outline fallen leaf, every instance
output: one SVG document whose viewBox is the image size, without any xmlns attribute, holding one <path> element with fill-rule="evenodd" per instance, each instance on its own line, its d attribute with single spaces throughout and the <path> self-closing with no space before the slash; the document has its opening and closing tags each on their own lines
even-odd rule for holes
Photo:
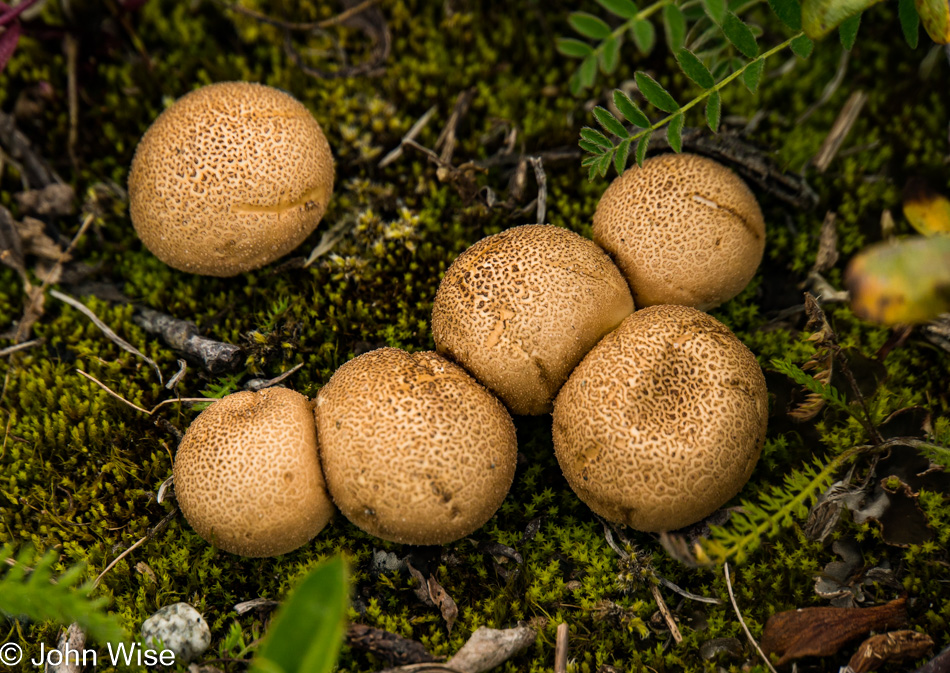
<svg viewBox="0 0 950 673">
<path fill-rule="evenodd" d="M 903 626 L 907 621 L 906 600 L 901 598 L 881 606 L 870 608 L 844 608 L 824 607 L 806 608 L 778 613 L 770 617 L 766 624 L 760 645 L 765 653 L 779 655 L 778 666 L 799 658 L 809 656 L 829 656 L 838 653 L 842 647 L 872 631 Z"/>
<path fill-rule="evenodd" d="M 872 246 L 855 256 L 850 263 L 845 276 L 845 284 L 851 294 L 851 308 L 858 317 L 886 325 L 925 323 L 950 309 L 950 236 L 935 236 L 930 238 L 916 237 L 891 243 L 883 243 Z"/>
<path fill-rule="evenodd" d="M 915 4 L 922 23 L 926 31 L 933 41 L 939 44 L 950 44 L 950 2 L 946 0 L 915 0 Z"/>
<path fill-rule="evenodd" d="M 448 632 L 451 633 L 458 615 L 458 606 L 452 598 L 439 583 L 434 576 L 430 576 L 427 583 L 429 594 L 434 602 L 439 608 L 443 618 L 446 622 Z"/>
<path fill-rule="evenodd" d="M 360 624 L 349 624 L 346 636 L 346 640 L 349 647 L 369 652 L 376 656 L 388 660 L 390 665 L 401 665 L 431 662 L 435 659 L 422 644 L 387 631 Z"/>
<path fill-rule="evenodd" d="M 825 36 L 845 20 L 860 13 L 881 0 L 803 0 L 802 5 L 802 27 L 805 33 L 810 39 L 815 40 Z"/>
<path fill-rule="evenodd" d="M 903 212 L 909 223 L 921 234 L 928 236 L 944 233 L 950 233 L 950 199 L 935 190 L 924 180 L 920 178 L 911 178 L 906 184 L 903 194 Z"/>
<path fill-rule="evenodd" d="M 412 577 L 417 581 L 417 585 L 414 589 L 415 594 L 426 606 L 438 606 L 447 626 L 448 632 L 451 633 L 458 615 L 457 605 L 452 598 L 431 574 L 427 581 L 420 571 L 407 561 L 407 567 Z"/>
<path fill-rule="evenodd" d="M 908 659 L 915 659 L 923 656 L 933 647 L 934 642 L 928 635 L 909 630 L 902 630 L 872 636 L 863 642 L 849 662 L 849 667 L 853 673 L 867 673 L 878 669 L 886 663 L 896 663 Z"/>
<path fill-rule="evenodd" d="M 71 185 L 59 183 L 54 183 L 40 189 L 19 192 L 15 197 L 21 209 L 25 214 L 45 216 L 67 216 L 76 213 L 75 192 Z"/>
</svg>

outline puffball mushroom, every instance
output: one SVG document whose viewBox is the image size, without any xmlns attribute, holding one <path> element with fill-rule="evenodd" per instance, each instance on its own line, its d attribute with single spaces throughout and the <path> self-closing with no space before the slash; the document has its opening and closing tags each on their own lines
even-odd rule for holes
<svg viewBox="0 0 950 673">
<path fill-rule="evenodd" d="M 199 415 L 188 428 L 179 446 L 174 465 L 174 484 L 177 501 L 185 517 L 199 535 L 207 541 L 230 553 L 254 557 L 274 556 L 292 551 L 312 539 L 327 523 L 335 510 L 327 493 L 318 456 L 317 440 L 311 403 L 303 395 L 284 388 L 268 388 L 257 392 L 236 392 L 216 401 Z"/>
<path fill-rule="evenodd" d="M 480 240 L 460 255 L 446 272 L 433 303 L 432 330 L 438 352 L 448 356 L 471 372 L 480 382 L 501 397 L 513 414 L 541 414 L 550 412 L 555 395 L 579 361 L 603 337 L 635 309 L 631 294 L 619 270 L 596 244 L 568 230 L 548 225 L 525 225 Z"/>
<path fill-rule="evenodd" d="M 691 307 L 663 305 L 638 310 L 607 336 L 587 355 L 561 390 L 554 404 L 553 431 L 555 454 L 571 488 L 595 512 L 608 520 L 652 532 L 678 529 L 703 519 L 733 497 L 749 479 L 764 442 L 767 419 L 767 393 L 764 377 L 752 353 L 721 322 Z"/>
<path fill-rule="evenodd" d="M 391 348 L 383 348 L 358 356 L 338 369 L 316 397 L 315 410 L 322 464 L 331 496 L 342 513 L 359 528 L 385 540 L 418 545 L 447 544 L 473 532 L 491 518 L 508 493 L 515 472 L 517 449 L 513 422 L 502 404 L 461 368 L 432 352 L 411 353 Z"/>
<path fill-rule="evenodd" d="M 734 297 L 748 285 L 762 259 L 765 242 L 765 226 L 763 216 L 755 197 L 743 180 L 725 166 L 701 156 L 689 154 L 665 154 L 646 160 L 641 167 L 633 166 L 612 182 L 599 203 L 593 219 L 593 239 L 611 255 L 626 277 L 638 306 L 677 304 L 708 310 Z"/>
<path fill-rule="evenodd" d="M 231 276 L 266 265 L 294 249 L 316 228 L 326 210 L 334 184 L 333 154 L 320 126 L 303 104 L 284 92 L 256 83 L 226 82 L 203 87 L 182 97 L 157 118 L 137 146 L 129 178 L 130 211 L 133 224 L 144 245 L 163 262 L 181 271 L 214 276 Z"/>
</svg>

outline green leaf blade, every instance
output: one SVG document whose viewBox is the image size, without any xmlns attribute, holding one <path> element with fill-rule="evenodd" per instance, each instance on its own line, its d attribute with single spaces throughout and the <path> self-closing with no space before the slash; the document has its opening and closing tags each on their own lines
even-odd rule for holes
<svg viewBox="0 0 950 673">
<path fill-rule="evenodd" d="M 626 93 L 618 89 L 613 92 L 613 98 L 615 105 L 620 113 L 633 125 L 643 128 L 648 128 L 651 124 L 647 116 L 640 109 L 629 97 Z"/>
<path fill-rule="evenodd" d="M 603 42 L 600 61 L 602 71 L 606 74 L 612 74 L 615 70 L 619 61 L 620 40 L 616 37 L 612 36 Z"/>
<path fill-rule="evenodd" d="M 651 52 L 655 43 L 655 29 L 651 21 L 644 20 L 637 20 L 631 27 L 630 31 L 634 42 L 641 53 L 646 54 Z"/>
<path fill-rule="evenodd" d="M 593 84 L 596 76 L 598 61 L 596 55 L 592 54 L 584 59 L 582 62 L 578 72 L 580 83 L 582 89 L 590 88 Z"/>
<path fill-rule="evenodd" d="M 345 563 L 342 557 L 337 556 L 321 564 L 309 573 L 291 594 L 274 618 L 252 664 L 251 672 L 273 670 L 273 664 L 286 673 L 331 673 L 335 668 L 338 655 L 342 645 L 349 589 Z"/>
<path fill-rule="evenodd" d="M 559 53 L 570 58 L 583 58 L 594 53 L 594 49 L 588 44 L 580 40 L 573 38 L 565 38 L 561 37 L 556 39 L 556 47 Z"/>
<path fill-rule="evenodd" d="M 726 0 L 703 0 L 703 6 L 707 14 L 712 21 L 718 25 L 722 24 L 726 14 L 727 8 Z"/>
<path fill-rule="evenodd" d="M 639 139 L 635 156 L 637 164 L 642 167 L 644 162 L 649 145 L 649 142 L 652 135 L 652 131 L 648 131 Z"/>
<path fill-rule="evenodd" d="M 805 35 L 801 35 L 791 41 L 790 46 L 794 54 L 803 60 L 809 58 L 809 57 L 813 51 L 814 45 L 811 39 Z"/>
<path fill-rule="evenodd" d="M 839 26 L 840 41 L 845 50 L 850 51 L 853 47 L 855 43 L 861 20 L 861 15 L 858 14 L 843 21 Z"/>
<path fill-rule="evenodd" d="M 661 86 L 658 82 L 649 75 L 642 71 L 635 72 L 635 78 L 638 88 L 647 100 L 653 105 L 663 111 L 668 113 L 672 113 L 679 109 L 679 105 L 666 89 Z"/>
<path fill-rule="evenodd" d="M 672 118 L 667 128 L 667 137 L 671 148 L 677 153 L 682 152 L 682 133 L 685 121 L 683 113 L 679 113 Z"/>
<path fill-rule="evenodd" d="M 599 146 L 604 149 L 612 150 L 614 146 L 612 142 L 602 133 L 590 127 L 585 127 L 581 129 L 581 135 L 584 140 Z"/>
<path fill-rule="evenodd" d="M 574 12 L 568 16 L 568 22 L 576 32 L 585 37 L 596 40 L 603 40 L 609 37 L 612 32 L 608 24 L 598 17 L 594 15 L 584 12 Z"/>
<path fill-rule="evenodd" d="M 625 138 L 629 137 L 629 133 L 622 123 L 618 120 L 606 109 L 600 106 L 596 106 L 593 111 L 595 117 L 604 130 L 612 134 L 621 138 Z"/>
<path fill-rule="evenodd" d="M 638 10 L 636 4 L 630 0 L 596 0 L 600 5 L 609 12 L 623 19 L 633 19 L 637 14 Z"/>
<path fill-rule="evenodd" d="M 684 46 L 686 31 L 686 19 L 681 9 L 672 3 L 663 7 L 663 22 L 666 39 L 670 52 L 675 53 Z"/>
<path fill-rule="evenodd" d="M 908 45 L 913 49 L 917 49 L 919 38 L 919 30 L 920 18 L 917 11 L 914 0 L 899 0 L 898 9 L 898 15 L 904 37 Z"/>
<path fill-rule="evenodd" d="M 743 72 L 742 77 L 743 82 L 750 92 L 755 93 L 757 90 L 764 70 L 765 60 L 757 60 L 750 63 Z"/>
<path fill-rule="evenodd" d="M 723 20 L 722 26 L 723 32 L 736 49 L 746 57 L 752 59 L 757 57 L 759 53 L 759 48 L 752 30 L 736 15 L 732 12 L 727 12 Z"/>
<path fill-rule="evenodd" d="M 801 6 L 798 0 L 768 0 L 768 3 L 773 12 L 787 27 L 794 31 L 801 31 Z"/>
<path fill-rule="evenodd" d="M 614 166 L 618 175 L 622 175 L 626 167 L 631 143 L 633 139 L 627 138 L 618 145 L 614 158 Z"/>
<path fill-rule="evenodd" d="M 676 59 L 684 73 L 691 80 L 700 87 L 704 89 L 712 88 L 715 84 L 715 80 L 709 70 L 695 54 L 686 48 L 682 48 L 676 54 Z"/>
</svg>

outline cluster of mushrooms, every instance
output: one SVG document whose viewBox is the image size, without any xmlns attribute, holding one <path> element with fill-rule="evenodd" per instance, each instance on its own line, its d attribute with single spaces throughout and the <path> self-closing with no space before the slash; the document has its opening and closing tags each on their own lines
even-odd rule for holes
<svg viewBox="0 0 950 673">
<path fill-rule="evenodd" d="M 732 171 L 704 157 L 681 154 L 656 157 L 628 170 L 607 189 L 594 216 L 594 242 L 552 225 L 522 225 L 483 239 L 459 256 L 446 273 L 433 304 L 432 329 L 438 352 L 411 353 L 387 347 L 368 352 L 341 366 L 313 401 L 285 387 L 234 393 L 213 403 L 194 420 L 180 444 L 174 464 L 175 491 L 182 512 L 200 536 L 226 551 L 247 556 L 271 556 L 295 550 L 318 534 L 338 508 L 354 525 L 385 540 L 420 545 L 449 543 L 473 532 L 493 516 L 513 483 L 517 456 L 516 433 L 510 414 L 553 414 L 554 448 L 565 477 L 578 496 L 599 516 L 644 531 L 674 530 L 703 519 L 735 495 L 748 480 L 764 443 L 767 413 L 766 383 L 753 355 L 724 325 L 703 312 L 737 295 L 753 277 L 764 250 L 764 219 L 752 192 Z M 297 247 L 315 228 L 326 210 L 334 180 L 333 157 L 321 128 L 302 104 L 281 91 L 252 83 L 220 83 L 191 92 L 165 111 L 147 131 L 136 152 L 129 180 L 131 217 L 144 245 L 170 266 L 193 273 L 230 276 L 263 266 Z"/>
</svg>

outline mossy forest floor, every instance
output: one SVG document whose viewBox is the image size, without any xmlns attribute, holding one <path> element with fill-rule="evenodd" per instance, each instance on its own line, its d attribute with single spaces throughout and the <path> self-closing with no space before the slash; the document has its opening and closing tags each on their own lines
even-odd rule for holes
<svg viewBox="0 0 950 673">
<path fill-rule="evenodd" d="M 329 80 L 311 77 L 286 54 L 281 31 L 207 1 L 150 0 L 132 12 L 114 2 L 58 2 L 50 0 L 0 77 L 0 109 L 11 114 L 17 101 L 33 101 L 17 125 L 97 217 L 72 252 L 92 281 L 113 284 L 132 302 L 196 323 L 205 336 L 245 347 L 246 364 L 234 375 L 214 376 L 192 364 L 176 390 L 183 397 L 219 394 L 303 364 L 284 384 L 312 398 L 340 364 L 373 347 L 433 349 L 428 319 L 439 279 L 455 257 L 474 241 L 511 226 L 534 222 L 536 185 L 530 167 L 520 202 L 492 208 L 437 177 L 437 166 L 412 147 L 383 169 L 377 164 L 431 106 L 436 111 L 417 143 L 433 148 L 459 94 L 471 90 L 471 106 L 458 125 L 454 164 L 496 156 L 513 132 L 515 156 L 576 147 L 580 127 L 594 124 L 590 111 L 638 69 L 648 70 L 686 101 L 691 90 L 661 43 L 648 59 L 625 44 L 619 69 L 576 98 L 566 85 L 576 63 L 557 54 L 554 37 L 571 34 L 566 15 L 577 8 L 605 14 L 595 3 L 382 0 L 378 5 L 391 37 L 391 54 L 373 72 Z M 205 662 L 227 671 L 245 670 L 233 653 L 262 634 L 269 611 L 234 612 L 235 604 L 256 598 L 279 600 L 318 560 L 342 551 L 353 568 L 352 620 L 420 641 L 434 656 L 452 655 L 479 625 L 506 628 L 524 620 L 539 629 L 537 642 L 501 669 L 509 672 L 552 670 L 556 625 L 569 623 L 571 672 L 764 670 L 728 602 L 722 565 L 691 569 L 672 559 L 653 535 L 626 532 L 657 573 L 691 592 L 725 600 L 720 606 L 694 602 L 662 589 L 684 635 L 682 644 L 672 642 L 648 586 L 618 579 L 619 561 L 598 519 L 568 489 L 552 453 L 550 417 L 516 418 L 520 457 L 513 489 L 496 517 L 467 539 L 417 555 L 458 604 L 458 619 L 450 634 L 438 609 L 419 602 L 409 573 L 374 570 L 374 551 L 404 556 L 412 550 L 367 536 L 338 515 L 312 543 L 282 558 L 247 559 L 220 552 L 198 537 L 180 514 L 103 576 L 98 590 L 131 633 L 160 606 L 186 600 L 205 615 L 213 634 Z M 787 413 L 800 389 L 770 365 L 776 357 L 803 366 L 815 352 L 802 313 L 782 311 L 802 304 L 802 286 L 815 260 L 824 213 L 836 211 L 840 260 L 824 277 L 838 290 L 848 258 L 881 237 L 882 212 L 891 211 L 898 236 L 912 233 L 900 212 L 901 190 L 908 176 L 923 176 L 948 193 L 948 62 L 943 53 L 921 70 L 931 42 L 911 51 L 900 36 L 894 3 L 867 11 L 842 84 L 799 124 L 841 66 L 842 49 L 835 36 L 818 43 L 812 58 L 788 63 L 789 51 L 770 60 L 758 94 L 736 84 L 723 91 L 724 126 L 748 130 L 746 137 L 792 175 L 802 172 L 820 198 L 816 208 L 799 210 L 759 191 L 769 232 L 761 272 L 740 296 L 714 311 L 753 351 L 766 371 L 771 395 L 770 427 L 762 459 L 738 500 L 789 499 L 785 476 L 870 441 L 861 423 L 834 407 L 798 424 Z M 187 404 L 167 404 L 150 418 L 76 373 L 81 369 L 144 410 L 172 397 L 142 360 L 120 349 L 80 312 L 50 296 L 32 334 L 43 343 L 0 359 L 0 543 L 60 552 L 59 571 L 83 561 L 90 579 L 165 518 L 175 503 L 157 503 L 157 490 L 170 475 L 177 438 L 198 412 Z M 336 157 L 337 185 L 324 223 L 290 258 L 234 279 L 215 279 L 174 272 L 143 248 L 131 227 L 124 189 L 137 139 L 167 104 L 197 86 L 221 80 L 255 80 L 292 92 L 324 127 Z M 950 495 L 924 489 L 918 503 L 930 526 L 929 540 L 903 547 L 886 544 L 876 523 L 857 524 L 846 514 L 824 545 L 803 534 L 808 499 L 792 510 L 776 535 L 739 548 L 746 558 L 732 561 L 732 578 L 744 619 L 757 639 L 771 613 L 830 602 L 815 593 L 816 579 L 837 556 L 830 543 L 848 537 L 861 552 L 849 585 L 861 587 L 861 606 L 907 596 L 910 627 L 933 637 L 936 652 L 950 644 Z M 879 387 L 867 386 L 870 413 L 885 437 L 900 434 L 950 443 L 949 354 L 914 332 L 874 361 L 894 332 L 858 321 L 843 303 L 824 308 L 859 377 L 878 375 Z M 579 156 L 545 162 L 548 222 L 590 236 L 592 215 L 606 180 L 588 181 Z M 373 44 L 359 27 L 334 26 L 293 38 L 305 65 L 330 71 L 339 66 L 341 49 L 352 65 L 373 58 Z M 95 297 L 73 286 L 63 286 L 170 375 L 178 370 L 177 354 L 132 322 L 134 305 Z M 847 98 L 859 88 L 869 99 L 838 155 L 824 174 L 809 166 Z M 0 266 L 0 349 L 8 347 L 25 306 L 23 285 L 15 270 Z M 245 5 L 294 21 L 319 21 L 340 12 L 337 3 L 281 0 Z M 58 625 L 0 623 L 0 634 L 37 648 L 55 643 Z M 70 157 L 67 34 L 76 37 L 77 137 Z M 0 177 L 0 203 L 21 218 L 15 194 L 23 188 L 16 166 L 5 159 Z M 507 201 L 513 162 L 470 174 Z M 347 646 L 340 671 L 375 671 L 389 662 Z M 339 225 L 343 237 L 307 269 L 292 260 L 307 256 L 328 229 Z M 54 238 L 69 242 L 83 218 L 79 215 L 43 218 Z M 831 658 L 802 660 L 799 671 L 838 670 L 854 652 L 855 642 Z M 741 652 L 700 656 L 704 642 L 731 637 Z M 764 42 L 784 39 L 774 20 L 763 12 Z M 524 562 L 492 556 L 493 542 L 515 548 Z M 889 581 L 863 581 L 874 568 L 890 570 Z M 859 484 L 870 464 L 864 461 L 852 479 Z M 687 117 L 687 127 L 703 124 L 699 113 Z M 884 669 L 909 670 L 921 660 Z"/>
</svg>

